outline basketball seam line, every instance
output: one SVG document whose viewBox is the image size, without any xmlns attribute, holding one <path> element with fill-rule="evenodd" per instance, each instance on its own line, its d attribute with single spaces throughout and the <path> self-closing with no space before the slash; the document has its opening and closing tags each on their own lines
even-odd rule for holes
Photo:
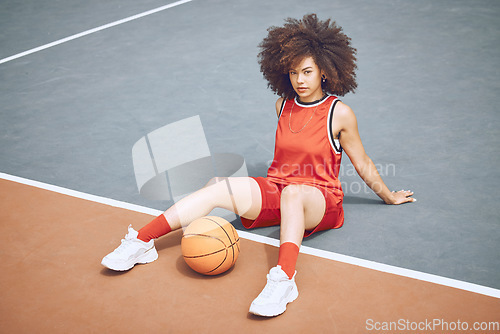
<svg viewBox="0 0 500 334">
<path fill-rule="evenodd" d="M 221 225 L 215 220 L 211 218 L 207 217 L 204 218 L 211 221 L 220 227 L 224 232 L 229 240 L 231 240 L 231 238 L 227 231 L 226 231 L 222 225 Z M 231 266 L 235 264 L 235 255 L 233 247 L 232 249 L 232 253 L 233 253 Z M 227 255 L 226 253 L 226 257 L 227 259 Z"/>
</svg>

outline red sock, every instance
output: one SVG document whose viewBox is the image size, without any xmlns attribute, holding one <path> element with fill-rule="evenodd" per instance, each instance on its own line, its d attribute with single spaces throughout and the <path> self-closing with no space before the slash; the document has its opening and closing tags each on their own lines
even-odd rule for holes
<svg viewBox="0 0 500 334">
<path fill-rule="evenodd" d="M 280 265 L 283 271 L 287 274 L 290 279 L 294 276 L 296 263 L 298 257 L 299 251 L 299 246 L 292 242 L 286 242 L 280 245 L 279 254 L 278 265 Z"/>
<path fill-rule="evenodd" d="M 157 217 L 138 231 L 138 234 L 137 238 L 145 242 L 149 242 L 151 239 L 155 239 L 168 233 L 172 230 L 165 217 L 162 213 L 161 215 Z"/>
</svg>

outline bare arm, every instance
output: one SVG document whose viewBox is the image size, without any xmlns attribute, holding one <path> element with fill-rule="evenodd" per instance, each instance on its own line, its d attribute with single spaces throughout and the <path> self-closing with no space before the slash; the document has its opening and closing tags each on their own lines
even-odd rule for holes
<svg viewBox="0 0 500 334">
<path fill-rule="evenodd" d="M 280 114 L 281 107 L 283 103 L 284 98 L 281 97 L 277 99 L 276 104 L 276 113 L 279 118 L 279 112 Z"/>
<path fill-rule="evenodd" d="M 404 190 L 396 192 L 391 192 L 384 183 L 374 164 L 365 151 L 359 135 L 356 117 L 350 107 L 340 102 L 339 102 L 335 110 L 334 119 L 335 124 L 334 129 L 338 129 L 340 133 L 339 139 L 342 147 L 350 159 L 359 175 L 368 186 L 387 204 L 399 204 L 416 201 L 412 198 L 413 192 Z"/>
</svg>

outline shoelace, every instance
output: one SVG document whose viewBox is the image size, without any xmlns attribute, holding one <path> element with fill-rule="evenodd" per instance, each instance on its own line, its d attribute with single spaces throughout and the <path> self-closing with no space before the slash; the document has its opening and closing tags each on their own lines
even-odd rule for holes
<svg viewBox="0 0 500 334">
<path fill-rule="evenodd" d="M 130 245 L 130 243 L 129 241 L 133 239 L 130 235 L 131 234 L 127 234 L 124 239 L 121 239 L 121 243 L 120 246 L 115 249 L 115 252 L 120 254 L 121 253 Z"/>
<path fill-rule="evenodd" d="M 264 289 L 261 293 L 263 297 L 267 298 L 273 294 L 280 281 L 280 274 L 275 268 L 271 270 L 271 271 L 267 276 L 267 283 Z"/>
<path fill-rule="evenodd" d="M 262 297 L 266 298 L 271 296 L 274 292 L 278 284 L 278 280 L 274 279 L 268 274 L 267 277 L 267 283 L 263 291 L 262 292 Z"/>
</svg>

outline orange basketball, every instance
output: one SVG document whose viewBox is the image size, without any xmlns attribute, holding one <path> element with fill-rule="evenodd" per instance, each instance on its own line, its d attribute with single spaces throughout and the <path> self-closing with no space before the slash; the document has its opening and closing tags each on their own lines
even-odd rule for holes
<svg viewBox="0 0 500 334">
<path fill-rule="evenodd" d="M 215 275 L 223 273 L 232 267 L 235 263 L 240 252 L 239 237 L 234 227 L 226 220 L 222 218 L 213 216 L 206 216 L 193 221 L 185 230 L 181 242 L 182 253 L 185 261 L 191 268 L 199 273 L 206 275 Z"/>
</svg>

